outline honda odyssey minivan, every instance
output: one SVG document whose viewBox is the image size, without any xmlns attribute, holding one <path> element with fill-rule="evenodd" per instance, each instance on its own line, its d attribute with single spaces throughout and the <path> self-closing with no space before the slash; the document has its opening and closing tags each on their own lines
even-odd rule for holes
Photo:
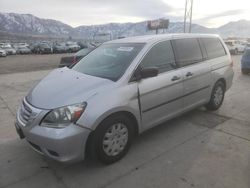
<svg viewBox="0 0 250 188">
<path fill-rule="evenodd" d="M 127 38 L 106 42 L 87 55 L 71 68 L 62 68 L 54 70 L 38 83 L 23 100 L 17 114 L 16 129 L 21 138 L 25 138 L 34 150 L 46 156 L 62 162 L 69 162 L 83 160 L 88 155 L 106 164 L 115 162 L 122 158 L 128 151 L 134 137 L 146 130 L 190 110 L 204 105 L 209 110 L 217 110 L 222 104 L 225 92 L 231 87 L 233 76 L 232 62 L 229 51 L 220 37 L 216 35 L 196 34 L 165 34 L 161 35 L 146 36 Z"/>
</svg>

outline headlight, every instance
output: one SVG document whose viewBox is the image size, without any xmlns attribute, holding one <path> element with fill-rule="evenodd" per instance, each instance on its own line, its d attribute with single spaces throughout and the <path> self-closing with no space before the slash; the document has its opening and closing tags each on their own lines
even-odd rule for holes
<svg viewBox="0 0 250 188">
<path fill-rule="evenodd" d="M 80 117 L 84 111 L 87 105 L 87 104 L 85 101 L 84 103 L 72 105 L 67 106 L 58 108 L 53 110 L 49 112 L 41 122 L 40 125 L 43 126 L 57 128 L 63 128 L 67 126 L 71 123 L 75 123 Z"/>
</svg>

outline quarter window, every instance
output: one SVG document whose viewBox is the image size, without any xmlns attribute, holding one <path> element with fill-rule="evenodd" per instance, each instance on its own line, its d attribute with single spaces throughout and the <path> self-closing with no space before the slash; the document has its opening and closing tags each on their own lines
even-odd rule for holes
<svg viewBox="0 0 250 188">
<path fill-rule="evenodd" d="M 208 58 L 210 59 L 218 57 L 225 56 L 226 54 L 225 50 L 222 44 L 218 38 L 203 38 L 200 40 L 202 40 L 207 52 Z"/>
<path fill-rule="evenodd" d="M 202 54 L 198 40 L 194 38 L 188 38 L 186 39 L 179 39 L 173 40 L 173 45 L 176 57 L 176 61 L 178 65 L 182 67 L 185 66 L 195 63 L 199 62 L 203 59 Z"/>
<path fill-rule="evenodd" d="M 174 69 L 175 61 L 174 54 L 172 48 L 171 42 L 169 41 L 163 41 L 165 42 L 161 42 L 152 47 L 148 53 L 146 55 L 142 61 L 140 66 L 143 68 L 155 67 L 159 68 L 159 73 L 165 72 L 170 70 Z"/>
</svg>

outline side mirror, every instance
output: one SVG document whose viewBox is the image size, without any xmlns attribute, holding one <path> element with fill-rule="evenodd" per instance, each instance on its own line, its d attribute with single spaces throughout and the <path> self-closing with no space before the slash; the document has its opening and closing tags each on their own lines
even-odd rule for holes
<svg viewBox="0 0 250 188">
<path fill-rule="evenodd" d="M 159 71 L 158 68 L 154 67 L 145 68 L 141 68 L 140 65 L 136 70 L 134 74 L 130 80 L 130 82 L 133 81 L 138 81 L 144 78 L 154 77 L 158 75 Z"/>
<path fill-rule="evenodd" d="M 158 68 L 154 67 L 148 67 L 150 68 L 145 68 L 141 69 L 140 74 L 140 75 L 142 79 L 145 78 L 153 77 L 157 76 L 159 72 Z"/>
</svg>

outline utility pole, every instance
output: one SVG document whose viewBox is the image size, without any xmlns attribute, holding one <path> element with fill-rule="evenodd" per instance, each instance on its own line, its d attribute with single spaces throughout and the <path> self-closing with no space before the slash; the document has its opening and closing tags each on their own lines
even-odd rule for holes
<svg viewBox="0 0 250 188">
<path fill-rule="evenodd" d="M 193 0 L 185 0 L 185 6 L 184 21 L 184 33 L 188 33 L 187 32 L 191 33 L 192 29 L 192 14 L 193 4 Z"/>
</svg>

